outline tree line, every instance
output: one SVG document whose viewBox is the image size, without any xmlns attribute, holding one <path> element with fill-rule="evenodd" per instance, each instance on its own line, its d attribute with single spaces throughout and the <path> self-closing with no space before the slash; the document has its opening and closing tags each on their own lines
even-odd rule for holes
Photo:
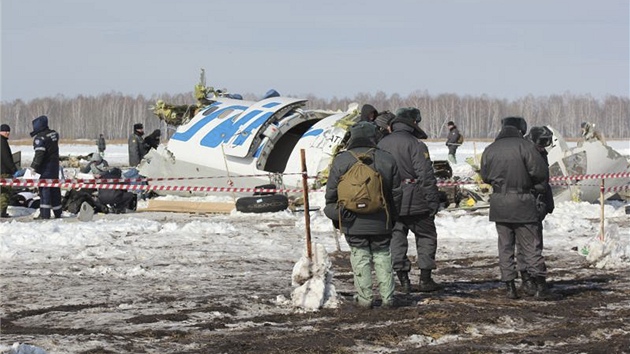
<svg viewBox="0 0 630 354">
<path fill-rule="evenodd" d="M 447 133 L 446 123 L 453 120 L 467 139 L 493 139 L 500 129 L 500 119 L 507 116 L 521 116 L 525 118 L 529 126 L 551 125 L 566 138 L 576 138 L 580 136 L 580 124 L 585 121 L 591 122 L 608 138 L 630 138 L 630 101 L 629 97 L 609 96 L 598 100 L 588 95 L 576 95 L 569 93 L 546 96 L 528 96 L 512 100 L 502 99 L 485 96 L 460 96 L 452 93 L 432 95 L 425 91 L 416 91 L 404 97 L 398 94 L 387 95 L 384 91 L 373 94 L 361 93 L 352 98 L 339 98 L 325 99 L 310 95 L 301 98 L 308 99 L 306 109 L 346 110 L 351 103 L 370 104 L 380 111 L 387 110 L 394 112 L 401 107 L 418 107 L 422 115 L 421 126 L 431 138 L 444 138 Z M 81 96 L 70 98 L 61 95 L 34 99 L 29 101 L 17 100 L 0 103 L 1 121 L 12 126 L 12 139 L 28 138 L 32 129 L 31 121 L 41 115 L 48 115 L 51 129 L 57 130 L 63 139 L 95 139 L 101 133 L 108 139 L 127 139 L 134 123 L 143 123 L 147 134 L 157 128 L 165 132 L 168 127 L 153 114 L 152 107 L 159 98 L 170 104 L 183 105 L 195 103 L 192 92 L 176 94 L 155 94 L 150 97 L 125 95 L 113 92 L 94 96 Z M 243 94 L 244 99 L 254 101 L 261 98 L 251 94 Z"/>
</svg>

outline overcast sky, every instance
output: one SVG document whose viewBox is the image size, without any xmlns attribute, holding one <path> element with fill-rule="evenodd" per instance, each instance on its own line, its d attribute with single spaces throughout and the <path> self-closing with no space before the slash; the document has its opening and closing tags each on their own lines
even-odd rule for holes
<svg viewBox="0 0 630 354">
<path fill-rule="evenodd" d="M 358 93 L 408 94 L 420 89 L 434 95 L 445 93 L 513 99 L 530 94 L 537 96 L 563 93 L 590 94 L 597 98 L 613 95 L 629 96 L 629 0 L 406 0 L 320 0 L 316 1 L 276 0 L 1 0 L 1 100 L 30 99 L 60 94 L 70 97 L 115 92 L 131 95 L 190 92 L 198 80 L 201 67 L 206 69 L 208 85 L 238 93 L 262 94 L 272 87 L 286 96 L 312 94 L 323 98 L 352 97 Z"/>
</svg>

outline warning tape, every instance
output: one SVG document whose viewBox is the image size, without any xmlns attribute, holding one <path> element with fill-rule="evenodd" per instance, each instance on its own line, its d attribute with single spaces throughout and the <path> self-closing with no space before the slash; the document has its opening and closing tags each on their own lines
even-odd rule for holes
<svg viewBox="0 0 630 354">
<path fill-rule="evenodd" d="M 249 175 L 221 176 L 188 177 L 161 177 L 151 178 L 147 177 L 137 178 L 86 178 L 64 179 L 39 179 L 40 181 L 44 181 L 47 183 L 127 183 L 140 182 L 163 181 L 199 180 L 206 179 L 214 179 L 227 178 L 232 179 L 239 178 L 262 177 L 268 177 L 273 174 L 269 173 L 270 174 L 253 174 Z M 290 175 L 302 175 L 302 173 L 284 173 L 283 176 Z M 15 181 L 16 179 L 5 179 Z M 316 177 L 307 177 L 310 178 L 318 178 Z"/>
<path fill-rule="evenodd" d="M 48 187 L 71 188 L 104 189 L 170 191 L 204 192 L 269 193 L 294 193 L 303 192 L 303 189 L 272 189 L 250 188 L 218 187 L 194 186 L 154 185 L 140 184 L 127 184 L 132 182 L 168 181 L 220 178 L 251 177 L 269 176 L 267 175 L 240 175 L 236 176 L 191 177 L 187 177 L 112 179 L 38 179 L 0 179 L 0 185 L 5 186 L 28 187 Z M 558 182 L 565 181 L 578 181 L 589 179 L 608 179 L 630 177 L 630 172 L 615 173 L 550 177 L 550 184 L 568 186 L 568 184 Z M 468 181 L 446 181 L 437 183 L 438 187 L 478 184 L 480 182 Z M 605 191 L 619 191 L 629 189 L 630 184 L 606 188 Z M 404 183 L 416 183 L 414 179 L 405 179 Z M 310 190 L 318 193 L 324 190 Z M 305 173 L 289 173 L 293 174 L 300 174 L 305 175 Z M 597 186 L 595 185 L 579 185 L 583 186 Z"/>
<path fill-rule="evenodd" d="M 124 184 L 92 183 L 51 183 L 35 180 L 8 180 L 4 179 L 0 181 L 0 185 L 4 186 L 25 187 L 40 187 L 61 188 L 68 189 L 72 188 L 79 189 L 103 189 L 126 190 L 166 191 L 201 192 L 225 192 L 248 193 L 293 193 L 302 192 L 302 189 L 277 189 L 255 188 L 212 187 L 196 186 L 150 185 Z"/>
</svg>

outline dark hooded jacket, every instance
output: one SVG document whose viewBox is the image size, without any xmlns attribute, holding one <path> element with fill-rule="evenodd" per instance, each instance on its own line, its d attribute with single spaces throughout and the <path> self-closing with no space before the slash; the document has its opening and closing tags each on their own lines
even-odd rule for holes
<svg viewBox="0 0 630 354">
<path fill-rule="evenodd" d="M 417 138 L 419 128 L 394 120 L 392 133 L 384 137 L 378 144 L 379 148 L 390 153 L 396 160 L 402 184 L 403 197 L 400 216 L 418 215 L 437 212 L 439 205 L 439 196 L 437 184 L 427 146 Z"/>
<path fill-rule="evenodd" d="M 7 138 L 3 136 L 0 136 L 0 175 L 13 176 L 17 170 L 14 162 L 13 161 L 12 152 Z"/>
<path fill-rule="evenodd" d="M 453 145 L 457 146 L 461 145 L 458 142 L 458 141 L 460 137 L 460 133 L 458 129 L 454 124 L 453 128 L 449 128 L 449 131 L 446 143 L 447 147 Z"/>
<path fill-rule="evenodd" d="M 373 154 L 373 159 L 368 165 L 380 173 L 383 185 L 383 193 L 387 202 L 388 210 L 378 212 L 374 214 L 355 214 L 356 218 L 352 222 L 342 221 L 341 230 L 347 237 L 366 235 L 376 235 L 391 234 L 395 222 L 399 213 L 402 193 L 395 159 L 388 153 L 377 148 L 375 143 L 376 135 L 376 127 L 371 123 L 356 123 L 367 125 L 371 129 L 359 130 L 351 128 L 351 133 L 347 149 L 358 155 L 371 151 L 367 154 Z M 340 177 L 346 173 L 357 161 L 350 152 L 344 151 L 335 156 L 332 162 L 326 186 L 325 198 L 326 204 L 324 211 L 326 216 L 338 224 L 340 213 L 337 203 L 338 199 L 337 188 Z"/>
<path fill-rule="evenodd" d="M 366 104 L 362 106 L 360 114 L 360 121 L 366 121 L 371 122 L 377 117 L 378 113 L 376 109 L 371 105 L 367 104 Z M 372 117 L 374 118 L 370 118 L 370 115 L 374 116 Z"/>
<path fill-rule="evenodd" d="M 144 138 L 144 143 L 146 147 L 147 151 L 147 153 L 150 148 L 157 149 L 160 143 L 161 132 L 160 129 L 156 129 L 150 134 Z"/>
<path fill-rule="evenodd" d="M 536 198 L 534 194 L 535 186 L 548 181 L 549 175 L 548 167 L 534 143 L 523 138 L 521 131 L 516 127 L 507 125 L 503 127 L 495 141 L 487 147 L 482 154 L 480 175 L 485 183 L 491 184 L 493 192 L 490 198 L 490 204 L 489 221 L 505 223 L 533 223 L 539 221 L 536 206 Z"/>
<path fill-rule="evenodd" d="M 47 116 L 41 116 L 32 121 L 33 130 L 30 134 L 33 138 L 34 136 L 33 145 L 35 153 L 31 166 L 43 179 L 55 179 L 59 178 L 59 135 L 56 131 L 49 129 Z"/>
</svg>

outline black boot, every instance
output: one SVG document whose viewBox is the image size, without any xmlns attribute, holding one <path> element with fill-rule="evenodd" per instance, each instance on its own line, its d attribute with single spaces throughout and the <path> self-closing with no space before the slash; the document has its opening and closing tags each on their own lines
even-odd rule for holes
<svg viewBox="0 0 630 354">
<path fill-rule="evenodd" d="M 534 278 L 536 288 L 535 297 L 536 299 L 541 300 L 546 300 L 551 299 L 552 295 L 548 287 L 545 276 L 544 278 L 539 276 Z"/>
<path fill-rule="evenodd" d="M 517 299 L 519 298 L 514 280 L 506 282 L 505 281 L 507 292 L 507 297 L 511 299 Z"/>
<path fill-rule="evenodd" d="M 520 271 L 522 281 L 520 289 L 525 295 L 530 296 L 534 296 L 536 292 L 536 284 L 533 277 L 530 276 L 528 272 L 524 271 Z"/>
<path fill-rule="evenodd" d="M 397 271 L 396 273 L 402 287 L 402 292 L 406 294 L 410 294 L 411 292 L 411 286 L 410 279 L 408 275 L 408 271 Z"/>
<path fill-rule="evenodd" d="M 442 289 L 442 286 L 433 281 L 431 277 L 431 269 L 421 269 L 421 271 L 418 291 L 423 292 L 431 292 L 436 291 Z"/>
</svg>

